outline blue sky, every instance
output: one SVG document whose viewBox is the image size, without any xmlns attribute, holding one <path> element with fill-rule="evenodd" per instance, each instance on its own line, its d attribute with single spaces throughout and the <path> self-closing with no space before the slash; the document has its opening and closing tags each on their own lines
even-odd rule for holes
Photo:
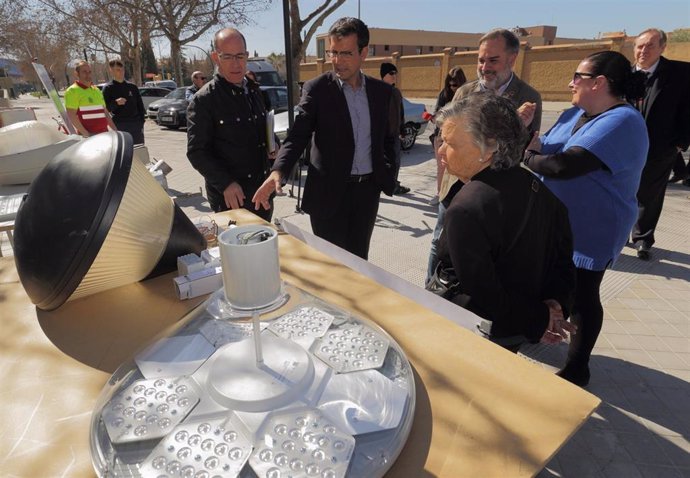
<svg viewBox="0 0 690 478">
<path fill-rule="evenodd" d="M 494 27 L 528 26 L 544 24 L 558 26 L 557 35 L 562 37 L 585 38 L 595 38 L 599 33 L 625 30 L 628 35 L 634 35 L 648 27 L 657 27 L 669 31 L 679 28 L 690 28 L 690 0 L 542 0 L 501 1 L 477 0 L 470 2 L 459 0 L 359 0 L 361 19 L 371 27 L 482 33 Z M 282 0 L 274 0 L 268 11 L 253 14 L 255 25 L 240 27 L 247 39 L 249 52 L 257 51 L 261 56 L 284 52 L 282 9 Z M 342 16 L 357 16 L 358 0 L 348 0 L 323 23 L 318 33 L 325 32 L 336 19 Z M 315 0 L 299 0 L 302 18 L 322 2 Z M 206 49 L 209 42 L 208 38 L 196 43 Z M 313 41 L 307 52 L 313 53 L 315 49 Z"/>
</svg>

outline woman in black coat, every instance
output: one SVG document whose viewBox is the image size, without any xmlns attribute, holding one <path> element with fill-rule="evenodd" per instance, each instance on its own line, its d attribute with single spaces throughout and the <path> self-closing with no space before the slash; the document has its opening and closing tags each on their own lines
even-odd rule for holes
<svg viewBox="0 0 690 478">
<path fill-rule="evenodd" d="M 437 116 L 443 142 L 438 152 L 448 170 L 466 184 L 452 200 L 446 212 L 444 229 L 439 244 L 439 257 L 444 265 L 451 266 L 460 284 L 450 300 L 491 322 L 489 338 L 515 352 L 524 341 L 558 343 L 576 329 L 567 320 L 572 303 L 575 280 L 575 270 L 572 260 L 572 239 L 566 207 L 534 175 L 519 165 L 527 133 L 511 101 L 490 93 L 473 93 L 462 100 L 452 103 L 441 110 Z"/>
</svg>

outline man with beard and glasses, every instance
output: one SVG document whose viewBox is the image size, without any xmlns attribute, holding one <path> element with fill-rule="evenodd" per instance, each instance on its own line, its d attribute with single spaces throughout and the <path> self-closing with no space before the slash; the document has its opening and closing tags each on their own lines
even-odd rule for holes
<svg viewBox="0 0 690 478">
<path fill-rule="evenodd" d="M 519 52 L 520 42 L 516 35 L 505 29 L 494 29 L 485 34 L 479 41 L 477 72 L 478 80 L 466 83 L 458 89 L 453 97 L 453 101 L 458 101 L 473 92 L 484 91 L 491 91 L 498 95 L 509 99 L 516 108 L 519 116 L 529 133 L 531 138 L 539 129 L 541 124 L 542 108 L 541 96 L 536 90 L 523 81 L 512 71 Z M 446 171 L 443 176 L 439 192 L 440 205 L 436 228 L 433 234 L 436 239 L 432 239 L 426 282 L 428 283 L 438 262 L 436 252 L 437 241 L 442 229 L 446 208 L 462 185 L 457 178 Z"/>
</svg>

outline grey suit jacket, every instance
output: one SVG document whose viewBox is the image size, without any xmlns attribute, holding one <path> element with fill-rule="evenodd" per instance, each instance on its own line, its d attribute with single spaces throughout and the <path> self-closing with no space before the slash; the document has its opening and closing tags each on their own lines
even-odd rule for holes
<svg viewBox="0 0 690 478">
<path fill-rule="evenodd" d="M 542 102 L 540 94 L 532 87 L 520 79 L 517 75 L 513 74 L 513 77 L 502 96 L 511 99 L 517 109 L 525 102 L 532 102 L 537 104 L 533 121 L 528 128 L 530 135 L 534 132 L 540 130 L 542 115 Z M 452 101 L 457 101 L 472 92 L 481 91 L 479 80 L 475 80 L 464 85 L 457 90 Z"/>
<path fill-rule="evenodd" d="M 532 123 L 529 125 L 528 130 L 531 139 L 532 134 L 540 129 L 542 116 L 542 102 L 540 94 L 533 88 L 513 74 L 513 77 L 502 96 L 511 99 L 517 109 L 525 102 L 531 102 L 536 103 L 536 108 Z M 452 101 L 458 101 L 471 93 L 481 91 L 479 79 L 465 84 L 457 90 Z M 439 194 L 439 198 L 443 199 L 447 195 L 451 188 L 458 180 L 458 178 L 450 174 L 446 169 Z"/>
</svg>

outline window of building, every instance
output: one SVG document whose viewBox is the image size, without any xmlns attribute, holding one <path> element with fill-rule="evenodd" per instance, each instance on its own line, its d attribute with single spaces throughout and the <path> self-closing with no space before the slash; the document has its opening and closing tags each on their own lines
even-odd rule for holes
<svg viewBox="0 0 690 478">
<path fill-rule="evenodd" d="M 369 46 L 368 51 L 368 56 L 375 56 L 375 46 Z"/>
<path fill-rule="evenodd" d="M 433 46 L 429 46 L 428 49 L 429 52 L 433 52 L 434 51 L 434 47 Z"/>
<path fill-rule="evenodd" d="M 418 46 L 417 48 L 416 46 L 415 53 L 418 55 L 422 54 L 423 48 L 420 46 Z"/>
<path fill-rule="evenodd" d="M 317 57 L 320 58 L 325 59 L 325 40 L 323 39 L 317 39 Z"/>
<path fill-rule="evenodd" d="M 384 45 L 384 51 L 386 51 L 386 52 L 390 50 L 390 46 L 388 45 Z"/>
</svg>

